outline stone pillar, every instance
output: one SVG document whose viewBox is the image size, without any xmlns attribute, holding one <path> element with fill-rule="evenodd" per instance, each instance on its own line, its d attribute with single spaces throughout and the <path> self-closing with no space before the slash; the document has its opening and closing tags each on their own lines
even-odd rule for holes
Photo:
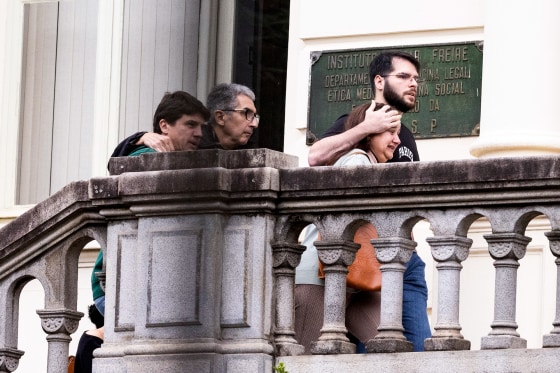
<svg viewBox="0 0 560 373">
<path fill-rule="evenodd" d="M 0 348 L 0 373 L 5 373 L 14 372 L 17 368 L 19 364 L 19 360 L 24 353 L 24 352 L 16 349 L 10 348 Z"/>
<path fill-rule="evenodd" d="M 485 0 L 483 76 L 481 99 L 481 121 L 480 136 L 471 147 L 470 151 L 473 156 L 482 158 L 506 156 L 559 154 L 560 150 L 560 128 L 557 124 L 557 104 L 560 100 L 560 91 L 556 88 L 560 82 L 560 76 L 551 73 L 560 65 L 560 24 L 557 19 L 560 12 L 560 2 L 545 0 L 533 0 L 530 6 L 523 2 L 509 2 L 506 7 L 500 0 Z M 519 55 L 518 61 L 506 61 L 503 56 Z M 535 27 L 528 27 L 527 22 L 533 23 Z M 519 68 L 526 63 L 527 69 Z"/>
<path fill-rule="evenodd" d="M 469 250 L 472 244 L 472 240 L 467 238 L 456 236 L 458 237 L 429 237 L 425 240 L 430 244 L 433 258 L 438 262 L 436 266 L 438 273 L 438 318 L 433 336 L 425 340 L 424 346 L 426 351 L 470 350 L 470 341 L 464 339 L 460 332 L 461 328 L 459 320 L 460 278 L 460 272 L 462 268 L 461 262 L 465 260 L 468 256 Z"/>
<path fill-rule="evenodd" d="M 15 199 L 18 174 L 18 148 L 20 143 L 19 136 L 20 125 L 8 125 L 20 122 L 22 79 L 22 58 L 24 19 L 24 5 L 22 1 L 1 1 L 0 6 L 0 22 L 3 26 L 0 32 L 0 61 L 3 61 L 0 65 L 0 120 L 2 131 L 0 138 L 0 155 L 3 165 L 0 169 L 0 179 L 4 182 L 0 183 L 0 208 L 10 207 L 18 203 Z"/>
<path fill-rule="evenodd" d="M 488 336 L 482 338 L 481 343 L 481 349 L 526 348 L 527 344 L 526 340 L 521 338 L 516 331 L 518 326 L 515 320 L 516 308 L 517 270 L 519 266 L 519 259 L 523 258 L 525 254 L 527 245 L 531 240 L 531 238 L 515 233 L 501 233 L 499 234 L 489 234 L 483 236 L 488 241 L 490 254 L 495 260 L 494 265 L 496 269 L 494 308 L 494 320 L 491 326 L 492 329 Z"/>
<path fill-rule="evenodd" d="M 365 344 L 368 352 L 384 353 L 395 352 L 409 352 L 413 351 L 413 344 L 405 339 L 403 333 L 404 329 L 402 325 L 403 285 L 404 273 L 406 269 L 406 264 L 410 259 L 417 244 L 413 241 L 401 238 L 380 238 L 371 240 L 376 252 L 377 258 L 381 264 L 382 279 L 380 324 L 378 329 L 379 334 Z"/>
<path fill-rule="evenodd" d="M 80 320 L 83 316 L 83 313 L 65 309 L 58 309 L 54 310 L 37 310 L 37 313 L 40 317 L 43 330 L 48 334 L 46 338 L 48 342 L 48 350 L 47 373 L 55 373 L 66 372 L 67 368 L 69 351 L 69 344 L 71 340 L 70 335 L 76 331 Z"/>
<path fill-rule="evenodd" d="M 356 253 L 360 246 L 352 242 L 332 241 L 315 241 L 315 245 L 317 249 L 319 258 L 324 265 L 325 279 L 324 322 L 319 340 L 312 343 L 311 352 L 314 354 L 334 354 L 355 353 L 357 347 L 346 337 L 347 331 L 345 324 L 346 294 L 346 278 L 348 271 L 347 267 L 354 261 Z"/>
<path fill-rule="evenodd" d="M 274 293 L 276 298 L 275 304 L 276 320 L 276 325 L 274 333 L 276 354 L 280 356 L 301 355 L 305 352 L 304 347 L 295 340 L 294 296 L 295 278 L 295 269 L 299 265 L 303 251 L 307 248 L 303 245 L 283 243 L 272 244 L 273 256 L 273 270 L 276 281 Z"/>
<path fill-rule="evenodd" d="M 543 336 L 543 347 L 560 347 L 560 231 L 553 231 L 549 232 L 545 232 L 545 234 L 549 240 L 550 249 L 553 254 L 556 258 L 555 262 L 557 267 L 556 297 L 556 315 L 553 324 L 554 327 L 550 334 Z"/>
</svg>

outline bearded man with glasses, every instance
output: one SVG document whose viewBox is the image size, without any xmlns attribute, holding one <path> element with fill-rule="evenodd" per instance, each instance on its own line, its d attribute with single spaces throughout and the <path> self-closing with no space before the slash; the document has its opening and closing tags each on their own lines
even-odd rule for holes
<svg viewBox="0 0 560 373">
<path fill-rule="evenodd" d="M 420 160 L 415 140 L 410 130 L 401 123 L 402 114 L 415 107 L 418 85 L 423 82 L 419 75 L 420 64 L 416 58 L 408 53 L 400 51 L 388 51 L 375 56 L 369 66 L 369 77 L 374 97 L 371 108 L 375 107 L 375 103 L 386 104 L 380 110 L 374 111 L 360 123 L 344 132 L 344 127 L 348 114 L 341 116 L 309 150 L 308 159 L 309 166 L 322 166 L 331 165 L 357 145 L 359 141 L 369 136 L 400 128 L 399 138 L 401 142 L 394 152 L 389 162 L 411 162 Z M 413 345 L 414 351 L 424 351 L 424 339 L 432 336 L 427 313 L 427 285 L 425 279 L 425 264 L 415 250 L 406 266 L 403 282 L 403 297 L 402 320 L 404 335 Z M 303 255 L 302 261 L 296 270 L 295 316 L 296 322 L 296 339 L 301 343 L 318 340 L 323 320 L 323 284 L 316 278 L 311 279 L 304 273 L 318 273 L 318 262 L 316 256 L 306 262 Z M 302 241 L 307 242 L 315 241 L 317 237 L 307 237 L 314 232 L 308 229 Z M 350 335 L 349 337 L 358 344 L 358 351 L 363 351 L 363 346 Z"/>
<path fill-rule="evenodd" d="M 416 99 L 418 85 L 423 82 L 419 76 L 420 66 L 418 60 L 408 53 L 399 51 L 389 51 L 377 55 L 371 62 L 369 66 L 369 77 L 375 103 L 383 103 L 391 106 L 395 110 L 378 110 L 369 120 L 365 120 L 350 130 L 344 132 L 344 124 L 348 115 L 342 115 L 335 122 L 309 149 L 308 162 L 310 166 L 321 166 L 333 164 L 338 158 L 353 148 L 364 137 L 371 134 L 378 134 L 400 125 L 402 114 L 414 108 Z M 400 135 L 401 143 L 395 151 L 394 156 L 389 162 L 408 162 L 420 160 L 414 136 L 408 128 L 402 125 Z"/>
</svg>

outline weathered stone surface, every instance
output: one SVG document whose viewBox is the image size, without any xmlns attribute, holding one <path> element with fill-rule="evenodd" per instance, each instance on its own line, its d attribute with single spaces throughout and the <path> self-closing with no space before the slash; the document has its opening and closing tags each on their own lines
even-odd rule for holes
<svg viewBox="0 0 560 373">
<path fill-rule="evenodd" d="M 114 161 L 120 175 L 72 183 L 0 230 L 0 350 L 17 352 L 17 298 L 23 283 L 37 277 L 45 289 L 45 312 L 61 309 L 75 311 L 78 256 L 82 246 L 94 238 L 106 249 L 107 304 L 105 345 L 96 353 L 95 372 L 197 371 L 222 372 L 271 372 L 275 353 L 296 354 L 301 352 L 292 328 L 293 301 L 282 302 L 293 281 L 289 272 L 280 291 L 274 292 L 273 267 L 279 264 L 272 254 L 272 242 L 281 242 L 286 246 L 296 245 L 301 228 L 313 221 L 321 230 L 324 241 L 347 242 L 361 222 L 370 221 L 377 227 L 380 245 L 384 242 L 405 242 L 414 224 L 424 218 L 433 225 L 435 242 L 466 236 L 471 223 L 481 216 L 487 217 L 495 234 L 511 246 L 532 218 L 542 214 L 548 217 L 552 230 L 548 235 L 554 253 L 560 230 L 560 173 L 558 157 L 541 157 L 418 163 L 349 168 L 297 168 L 294 157 L 262 149 L 245 152 L 204 152 L 156 154 Z M 557 332 L 543 338 L 547 349 L 529 350 L 516 334 L 515 305 L 499 301 L 492 333 L 482 341 L 485 351 L 435 351 L 424 353 L 395 353 L 409 343 L 399 338 L 399 324 L 395 323 L 395 337 L 384 338 L 385 346 L 369 346 L 371 351 L 389 351 L 393 354 L 343 355 L 354 351 L 354 345 L 340 338 L 319 345 L 328 356 L 282 357 L 289 372 L 343 372 L 368 371 L 373 365 L 377 371 L 420 372 L 477 371 L 494 372 L 550 372 L 557 368 Z M 453 337 L 459 334 L 458 301 L 441 291 L 445 300 L 439 303 L 453 312 L 439 312 L 443 319 L 439 329 L 443 338 L 426 342 L 433 350 L 467 348 L 467 342 Z M 503 299 L 513 299 L 515 273 L 500 271 L 497 291 Z M 403 281 L 383 280 L 384 294 L 396 299 Z M 343 331 L 344 309 L 332 307 L 327 310 Z M 66 338 L 49 339 L 51 351 L 65 351 Z M 458 279 L 444 279 L 437 286 L 456 292 Z M 442 263 L 458 278 L 460 263 Z M 65 365 L 51 352 L 51 368 Z M 298 256 L 288 258 L 291 266 L 298 264 Z M 461 251 L 453 261 L 461 261 L 466 255 Z M 437 259 L 452 260 L 449 252 Z M 505 268 L 518 265 L 503 262 Z"/>
<path fill-rule="evenodd" d="M 88 181 L 80 181 L 69 184 L 53 195 L 46 200 L 39 203 L 16 219 L 0 229 L 0 258 L 9 253 L 9 249 L 10 245 L 19 239 L 23 238 L 27 240 L 32 238 L 31 232 L 43 232 L 53 226 L 75 213 L 82 214 L 89 204 L 88 185 Z"/>
<path fill-rule="evenodd" d="M 109 162 L 109 170 L 111 175 L 119 175 L 126 172 L 137 172 L 163 170 L 190 169 L 199 168 L 212 168 L 217 167 L 229 169 L 270 167 L 281 169 L 282 168 L 292 168 L 298 166 L 298 157 L 267 149 L 253 149 L 251 150 L 239 150 L 235 151 L 227 150 L 204 150 L 177 152 L 155 153 L 147 153 L 137 157 L 123 157 L 111 158 Z"/>
<path fill-rule="evenodd" d="M 430 338 L 426 339 L 424 345 L 425 351 L 442 351 L 465 350 L 470 350 L 471 345 L 470 341 L 464 339 L 456 338 Z"/>
<path fill-rule="evenodd" d="M 380 164 L 340 168 L 330 167 L 317 167 L 280 170 L 281 188 L 281 206 L 286 210 L 300 211 L 313 209 L 319 211 L 374 209 L 424 207 L 503 205 L 511 205 L 523 203 L 546 203 L 558 200 L 560 196 L 560 180 L 557 173 L 560 168 L 560 157 L 532 157 L 528 158 L 478 159 L 474 160 Z M 302 197 L 308 197 L 308 201 L 301 201 Z"/>
<path fill-rule="evenodd" d="M 416 373 L 484 372 L 489 373 L 549 373 L 558 371 L 558 356 L 560 349 L 556 348 L 549 349 L 520 349 L 489 351 L 468 351 L 412 353 L 377 354 L 364 354 L 305 356 L 284 356 L 276 360 L 285 364 L 286 370 L 290 373 L 345 373 L 368 372 L 399 373 L 407 372 Z"/>
</svg>

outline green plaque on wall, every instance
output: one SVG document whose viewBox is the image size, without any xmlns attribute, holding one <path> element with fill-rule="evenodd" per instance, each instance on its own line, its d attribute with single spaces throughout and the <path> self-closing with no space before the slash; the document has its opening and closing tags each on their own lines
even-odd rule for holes
<svg viewBox="0 0 560 373">
<path fill-rule="evenodd" d="M 401 50 L 410 53 L 420 61 L 421 67 L 418 75 L 425 80 L 418 85 L 416 107 L 403 116 L 402 122 L 412 131 L 416 138 L 432 138 L 470 136 L 479 135 L 482 71 L 482 41 L 451 44 L 438 44 L 414 46 L 311 52 L 311 72 L 310 83 L 307 144 L 311 144 L 324 132 L 329 128 L 338 117 L 351 111 L 352 107 L 373 100 L 368 71 L 369 63 L 380 52 L 392 50 Z"/>
</svg>

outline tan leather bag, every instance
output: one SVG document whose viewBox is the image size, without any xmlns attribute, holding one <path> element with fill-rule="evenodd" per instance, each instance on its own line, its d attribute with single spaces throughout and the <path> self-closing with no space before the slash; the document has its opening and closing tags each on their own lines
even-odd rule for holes
<svg viewBox="0 0 560 373">
<path fill-rule="evenodd" d="M 359 290 L 376 291 L 381 290 L 381 277 L 380 264 L 376 257 L 375 249 L 369 240 L 379 237 L 375 228 L 371 223 L 366 223 L 358 228 L 354 236 L 354 242 L 362 245 L 357 252 L 354 262 L 348 267 L 347 286 Z M 323 265 L 319 260 L 319 277 L 324 279 Z"/>
</svg>

